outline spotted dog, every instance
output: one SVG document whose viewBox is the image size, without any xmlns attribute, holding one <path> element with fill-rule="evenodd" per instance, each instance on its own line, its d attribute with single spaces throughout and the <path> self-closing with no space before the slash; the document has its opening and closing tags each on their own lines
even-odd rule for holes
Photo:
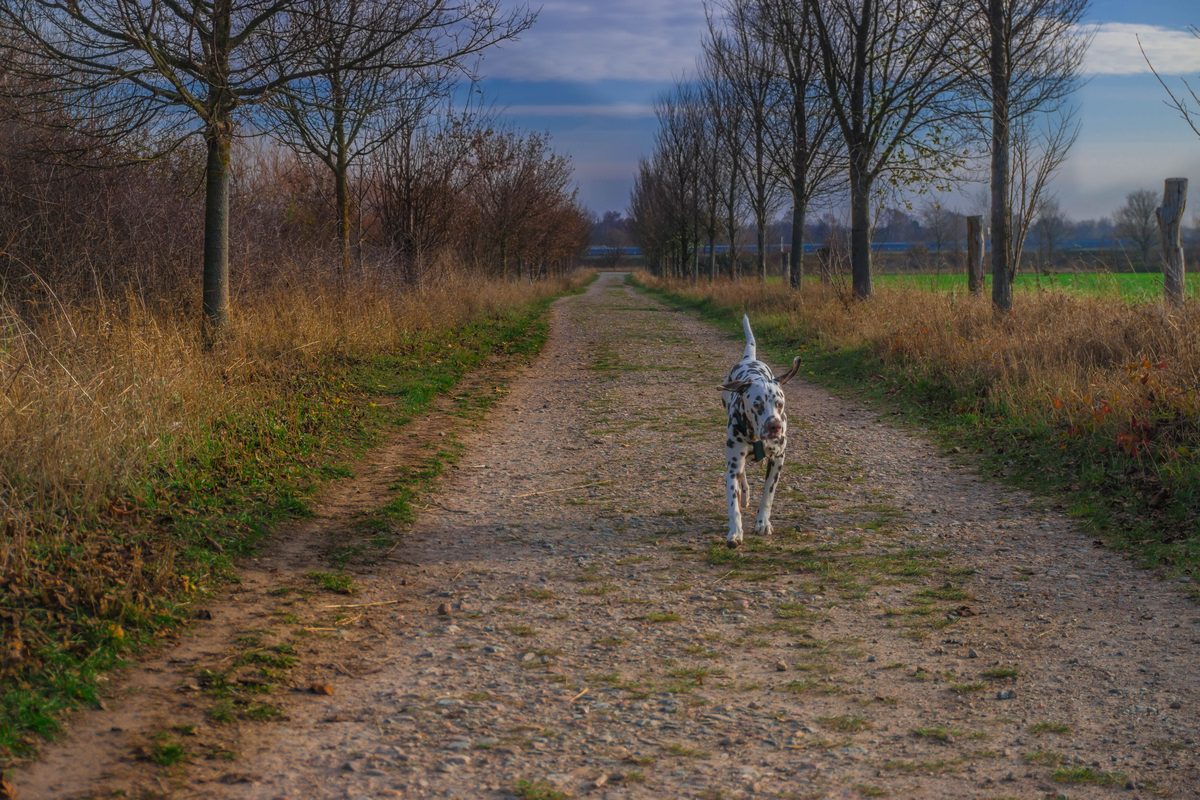
<svg viewBox="0 0 1200 800">
<path fill-rule="evenodd" d="M 788 372 L 778 379 L 774 378 L 770 368 L 756 358 L 756 344 L 748 317 L 743 315 L 745 346 L 743 358 L 732 368 L 726 382 L 721 386 L 723 402 L 728 415 L 726 451 L 728 469 L 726 474 L 729 526 L 726 542 L 730 548 L 738 547 L 743 541 L 741 512 L 749 508 L 749 488 L 745 472 L 747 458 L 752 455 L 755 462 L 766 457 L 767 471 L 764 488 L 755 524 L 755 534 L 768 535 L 772 532 L 770 516 L 775 493 L 785 457 L 787 424 L 783 386 L 798 372 L 800 360 L 797 356 Z"/>
</svg>

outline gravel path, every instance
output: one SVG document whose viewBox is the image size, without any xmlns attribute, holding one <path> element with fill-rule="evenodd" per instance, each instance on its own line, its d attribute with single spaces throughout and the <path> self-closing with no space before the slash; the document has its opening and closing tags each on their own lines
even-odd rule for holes
<svg viewBox="0 0 1200 800">
<path fill-rule="evenodd" d="M 724 550 L 723 419 L 717 387 L 742 345 L 624 286 L 621 275 L 605 274 L 586 294 L 560 301 L 548 348 L 465 440 L 465 450 L 396 547 L 340 553 L 356 590 L 350 597 L 315 588 L 313 573 L 362 535 L 345 522 L 389 501 L 386 457 L 341 491 L 342 501 L 248 571 L 246 582 L 197 635 L 125 681 L 121 710 L 80 716 L 71 737 L 12 779 L 25 797 L 109 796 L 202 798 L 747 797 L 1200 797 L 1200 612 L 1180 591 L 1099 548 L 1064 515 L 1028 496 L 993 485 L 870 412 L 801 382 L 788 385 L 791 444 L 769 540 L 751 535 L 738 553 Z M 243 697 L 214 691 L 211 663 L 279 668 L 286 677 L 258 715 Z M 163 746 L 176 742 L 185 756 L 164 767 Z M 440 425 L 453 436 L 464 427 L 449 408 Z M 404 459 L 403 441 L 384 455 Z"/>
</svg>

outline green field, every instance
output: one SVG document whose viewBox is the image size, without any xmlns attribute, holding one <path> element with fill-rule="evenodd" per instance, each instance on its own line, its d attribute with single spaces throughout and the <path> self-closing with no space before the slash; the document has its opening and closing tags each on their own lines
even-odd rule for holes
<svg viewBox="0 0 1200 800">
<path fill-rule="evenodd" d="M 1020 274 L 1016 278 L 1015 287 L 1018 292 L 1057 290 L 1065 290 L 1091 294 L 1120 296 L 1126 299 L 1141 301 L 1157 299 L 1162 296 L 1162 275 L 1158 273 L 1081 272 L 1077 273 L 1057 273 L 1046 275 Z M 967 291 L 965 274 L 915 274 L 889 273 L 875 275 L 875 282 L 882 287 L 905 286 L 942 291 Z M 1194 297 L 1200 294 L 1200 274 L 1187 275 L 1188 295 Z M 990 291 L 990 275 L 986 280 Z"/>
</svg>

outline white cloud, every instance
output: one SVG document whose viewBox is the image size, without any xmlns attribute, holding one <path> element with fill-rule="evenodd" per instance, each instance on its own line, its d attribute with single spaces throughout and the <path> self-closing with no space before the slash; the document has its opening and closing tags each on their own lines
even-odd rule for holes
<svg viewBox="0 0 1200 800">
<path fill-rule="evenodd" d="M 668 81 L 692 69 L 699 51 L 706 24 L 701 3 L 675 0 L 549 0 L 542 5 L 538 20 L 519 40 L 490 51 L 484 62 L 483 71 L 487 77 L 535 81 L 550 80 L 589 81 L 611 80 Z"/>
<path fill-rule="evenodd" d="M 635 117 L 649 117 L 654 116 L 653 106 L 642 103 L 614 103 L 612 104 L 523 104 L 506 106 L 502 109 L 508 114 L 525 116 L 616 117 L 630 118 Z"/>
<path fill-rule="evenodd" d="M 1151 73 L 1151 69 L 1142 53 L 1142 47 L 1160 75 L 1177 75 L 1200 74 L 1200 38 L 1190 30 L 1166 28 L 1152 25 L 1120 23 L 1103 23 L 1093 28 L 1094 34 L 1082 71 L 1088 75 L 1126 75 Z"/>
</svg>

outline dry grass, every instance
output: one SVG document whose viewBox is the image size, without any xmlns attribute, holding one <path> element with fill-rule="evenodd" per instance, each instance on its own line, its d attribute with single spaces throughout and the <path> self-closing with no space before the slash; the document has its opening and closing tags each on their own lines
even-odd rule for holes
<svg viewBox="0 0 1200 800">
<path fill-rule="evenodd" d="M 561 291 L 563 285 L 552 282 L 536 284 L 473 280 L 463 277 L 432 288 L 378 293 L 366 284 L 343 291 L 330 287 L 278 291 L 237 307 L 231 333 L 213 353 L 202 350 L 193 309 L 150 312 L 134 304 L 118 315 L 89 308 L 54 308 L 33 321 L 0 304 L 0 472 L 0 512 L 4 530 L 0 542 L 0 572 L 8 572 L 13 554 L 21 552 L 20 540 L 61 515 L 96 508 L 120 494 L 146 467 L 148 453 L 164 444 L 184 447 L 190 433 L 231 411 L 287 390 L 292 375 L 320 368 L 327 360 L 352 361 L 407 348 L 416 338 Z"/>
<path fill-rule="evenodd" d="M 1067 427 L 1105 423 L 1116 432 L 1133 418 L 1185 417 L 1195 420 L 1200 413 L 1200 306 L 1194 304 L 1168 314 L 1160 304 L 1129 304 L 1117 299 L 1056 292 L 1022 295 L 1012 316 L 997 318 L 986 299 L 900 288 L 881 288 L 868 303 L 845 303 L 830 289 L 811 281 L 798 293 L 752 281 L 693 285 L 671 284 L 641 274 L 642 282 L 694 300 L 710 300 L 723 307 L 751 311 L 762 327 L 797 332 L 829 348 L 864 348 L 887 364 L 900 367 L 913 376 L 956 387 L 963 393 Z"/>
<path fill-rule="evenodd" d="M 120 639 L 131 615 L 157 613 L 158 599 L 192 586 L 177 566 L 180 547 L 166 532 L 180 523 L 168 515 L 218 505 L 223 492 L 251 470 L 237 458 L 267 463 L 280 452 L 279 437 L 307 438 L 326 464 L 351 442 L 323 438 L 309 409 L 355 402 L 365 407 L 363 386 L 352 386 L 349 375 L 376 359 L 415 352 L 437 364 L 457 358 L 454 331 L 562 292 L 569 282 L 512 283 L 463 275 L 421 288 L 369 284 L 276 290 L 235 304 L 233 329 L 211 352 L 202 348 L 194 309 L 147 308 L 131 300 L 120 312 L 94 307 L 49 305 L 33 311 L 0 302 L 0 681 L 26 674 L 31 665 L 50 663 L 60 646 L 86 655 L 108 638 Z M 237 437 L 241 450 L 231 454 L 225 440 Z M 352 441 L 354 428 L 346 422 L 339 433 Z M 81 625 L 62 621 L 73 614 L 87 619 Z M 173 484 L 186 472 L 194 484 Z M 369 412 L 357 407 L 347 418 Z"/>
</svg>

